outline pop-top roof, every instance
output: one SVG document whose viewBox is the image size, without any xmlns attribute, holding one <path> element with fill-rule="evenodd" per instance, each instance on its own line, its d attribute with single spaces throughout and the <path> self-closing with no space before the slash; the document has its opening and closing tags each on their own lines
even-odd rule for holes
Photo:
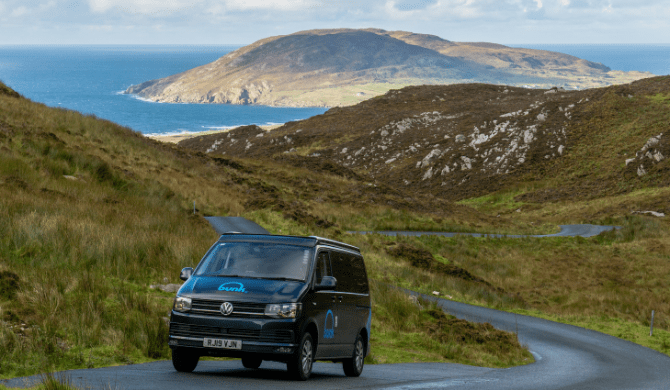
<svg viewBox="0 0 670 390">
<path fill-rule="evenodd" d="M 283 243 L 311 247 L 318 245 L 327 245 L 355 251 L 360 253 L 360 249 L 352 245 L 329 239 L 315 236 L 311 236 L 307 237 L 299 236 L 273 235 L 268 231 L 259 225 L 242 217 L 205 217 L 213 227 L 217 233 L 222 235 L 220 241 L 270 242 Z"/>
</svg>

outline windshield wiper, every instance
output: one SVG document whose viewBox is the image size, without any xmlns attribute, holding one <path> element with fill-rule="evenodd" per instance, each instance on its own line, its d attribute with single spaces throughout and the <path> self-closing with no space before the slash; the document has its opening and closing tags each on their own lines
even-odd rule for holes
<svg viewBox="0 0 670 390">
<path fill-rule="evenodd" d="M 268 277 L 264 279 L 268 279 L 285 281 L 295 281 L 304 282 L 302 281 L 304 280 L 295 278 L 279 277 Z"/>
<path fill-rule="evenodd" d="M 261 276 L 240 275 L 232 274 L 234 275 L 224 274 L 219 274 L 215 276 L 224 277 L 235 277 L 239 278 L 260 279 L 272 280 L 291 281 L 295 281 L 302 282 L 305 280 L 294 278 L 283 277 Z"/>
<path fill-rule="evenodd" d="M 234 275 L 226 274 L 218 274 L 214 276 L 223 277 L 230 277 L 241 278 L 260 279 L 265 279 L 262 277 L 246 275 L 240 275 L 232 274 Z"/>
</svg>

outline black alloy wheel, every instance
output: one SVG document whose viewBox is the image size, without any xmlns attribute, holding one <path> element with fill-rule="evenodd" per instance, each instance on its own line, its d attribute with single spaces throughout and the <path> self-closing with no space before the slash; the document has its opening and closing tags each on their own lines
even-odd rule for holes
<svg viewBox="0 0 670 390">
<path fill-rule="evenodd" d="M 192 372 L 196 367 L 198 363 L 199 359 L 199 355 L 196 354 L 188 349 L 184 348 L 172 348 L 172 359 L 173 365 L 176 370 L 180 372 Z"/>
<path fill-rule="evenodd" d="M 312 369 L 314 353 L 314 346 L 311 334 L 306 332 L 302 337 L 298 349 L 287 363 L 287 368 L 289 372 L 295 379 L 303 381 L 308 379 L 310 377 Z"/>
<path fill-rule="evenodd" d="M 262 362 L 262 359 L 254 357 L 244 357 L 241 359 L 244 367 L 250 369 L 258 369 Z"/>
<path fill-rule="evenodd" d="M 365 345 L 363 339 L 363 337 L 359 334 L 356 339 L 352 358 L 346 359 L 342 362 L 345 375 L 351 377 L 356 377 L 360 376 L 363 370 L 364 365 L 365 353 Z"/>
</svg>

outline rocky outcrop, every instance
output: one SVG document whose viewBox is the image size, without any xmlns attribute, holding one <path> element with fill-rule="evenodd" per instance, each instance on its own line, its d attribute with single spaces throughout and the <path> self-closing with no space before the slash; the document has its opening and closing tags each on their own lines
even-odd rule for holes
<svg viewBox="0 0 670 390">
<path fill-rule="evenodd" d="M 670 154 L 670 142 L 667 141 L 667 137 L 663 139 L 663 133 L 660 133 L 659 135 L 649 138 L 643 147 L 636 153 L 636 157 L 625 160 L 625 165 L 628 166 L 632 164 L 637 168 L 636 171 L 637 175 L 641 177 L 647 174 L 649 168 L 654 166 L 666 159 Z"/>
<path fill-rule="evenodd" d="M 670 77 L 659 77 L 627 85 L 581 91 L 541 90 L 482 84 L 406 87 L 347 108 L 334 108 L 322 115 L 285 125 L 268 132 L 252 127 L 234 129 L 227 133 L 207 135 L 179 144 L 201 150 L 219 154 L 249 158 L 311 159 L 317 162 L 327 162 L 369 177 L 370 181 L 450 199 L 461 199 L 495 191 L 522 177 L 532 183 L 549 176 L 561 176 L 553 183 L 557 188 L 539 190 L 531 201 L 577 196 L 575 192 L 565 188 L 565 180 L 571 180 L 581 197 L 587 197 L 607 191 L 628 191 L 651 182 L 668 183 L 670 144 L 666 134 L 655 133 L 657 128 L 667 126 L 666 106 L 659 107 L 645 97 L 670 94 Z M 625 167 L 620 156 L 637 152 Z M 622 118 L 639 118 L 639 123 L 621 122 Z M 638 134 L 646 134 L 644 141 L 639 141 Z M 633 139 L 641 145 L 631 147 Z M 638 169 L 647 173 L 640 178 Z"/>
</svg>

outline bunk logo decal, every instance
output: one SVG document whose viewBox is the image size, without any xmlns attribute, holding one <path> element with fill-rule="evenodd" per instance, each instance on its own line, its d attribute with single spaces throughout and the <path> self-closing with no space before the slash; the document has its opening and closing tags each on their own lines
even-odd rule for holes
<svg viewBox="0 0 670 390">
<path fill-rule="evenodd" d="M 241 283 L 233 282 L 229 282 L 227 283 L 221 284 L 218 288 L 219 291 L 235 292 L 244 293 L 249 293 L 245 289 L 243 284 Z"/>
</svg>

